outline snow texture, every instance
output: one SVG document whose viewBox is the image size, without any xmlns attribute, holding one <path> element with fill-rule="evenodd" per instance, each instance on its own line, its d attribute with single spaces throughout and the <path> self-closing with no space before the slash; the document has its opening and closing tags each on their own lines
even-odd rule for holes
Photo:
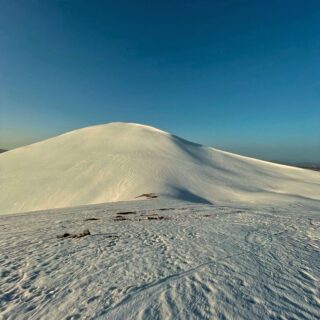
<svg viewBox="0 0 320 320">
<path fill-rule="evenodd" d="M 313 200 L 316 204 L 320 199 L 320 173 L 248 158 L 192 143 L 158 129 L 143 125 L 122 123 L 112 123 L 77 130 L 37 143 L 0 154 L 0 213 L 4 214 L 108 202 L 132 200 L 142 194 L 155 193 L 161 198 L 182 200 L 197 203 L 233 202 L 238 203 L 289 203 Z"/>
<path fill-rule="evenodd" d="M 95 205 L 15 215 L 0 216 L 0 318 L 5 319 L 111 319 L 281 319 L 319 319 L 320 303 L 319 293 L 320 263 L 319 247 L 320 243 L 320 223 L 319 210 L 304 205 L 270 206 L 220 206 L 168 201 L 154 200 Z M 90 235 L 77 238 L 61 238 L 62 233 L 78 234 L 89 228 Z"/>
<path fill-rule="evenodd" d="M 77 319 L 153 319 L 320 319 L 320 173 L 262 161 L 240 156 L 195 144 L 154 128 L 135 124 L 114 123 L 77 130 L 42 142 L 0 154 L 0 320 Z"/>
</svg>

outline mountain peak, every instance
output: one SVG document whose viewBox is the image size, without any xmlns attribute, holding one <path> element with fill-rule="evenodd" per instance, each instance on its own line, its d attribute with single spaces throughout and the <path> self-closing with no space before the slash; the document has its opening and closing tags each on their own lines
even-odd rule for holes
<svg viewBox="0 0 320 320">
<path fill-rule="evenodd" d="M 278 201 L 291 201 L 296 197 L 320 200 L 320 176 L 306 170 L 293 168 L 239 156 L 192 143 L 151 126 L 132 123 L 115 122 L 80 129 L 37 143 L 1 154 L 0 159 L 0 166 L 3 170 L 1 180 L 3 188 L 0 194 L 0 209 L 2 213 L 19 212 L 115 201 L 132 200 L 143 194 L 154 194 L 163 199 L 177 199 L 186 201 L 207 203 L 233 201 L 241 202 L 274 203 Z"/>
</svg>

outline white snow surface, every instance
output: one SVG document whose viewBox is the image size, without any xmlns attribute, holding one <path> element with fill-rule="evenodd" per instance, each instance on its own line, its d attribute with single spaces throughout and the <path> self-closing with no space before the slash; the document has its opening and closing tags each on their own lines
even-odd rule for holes
<svg viewBox="0 0 320 320">
<path fill-rule="evenodd" d="M 78 130 L 41 142 L 0 154 L 0 320 L 107 319 L 113 320 L 148 319 L 320 319 L 320 173 L 276 164 L 240 156 L 195 144 L 154 128 L 135 124 L 113 123 Z M 135 197 L 145 193 L 153 193 L 157 198 L 147 199 Z M 67 236 L 81 234 L 87 228 L 90 234 L 82 237 Z"/>
<path fill-rule="evenodd" d="M 153 319 L 320 319 L 320 254 L 320 222 L 319 207 L 305 204 L 228 206 L 190 203 L 180 201 L 154 199 L 146 200 L 94 205 L 21 214 L 0 215 L 0 318 L 6 320 L 65 319 L 108 319 L 112 320 Z M 88 228 L 92 234 L 81 238 L 56 238 L 65 233 L 79 233 Z M 161 220 L 152 220 L 156 217 L 165 217 Z M 117 221 L 116 216 L 121 216 L 123 220 Z"/>
<path fill-rule="evenodd" d="M 37 143 L 0 154 L 0 214 L 4 214 L 108 202 L 134 200 L 138 196 L 145 193 L 154 193 L 163 199 L 173 199 L 203 203 L 249 203 L 264 204 L 273 203 L 318 202 L 320 198 L 320 173 L 302 169 L 270 163 L 225 152 L 193 143 L 155 128 L 143 125 L 124 123 L 112 123 L 104 125 L 95 126 L 77 130 Z"/>
</svg>

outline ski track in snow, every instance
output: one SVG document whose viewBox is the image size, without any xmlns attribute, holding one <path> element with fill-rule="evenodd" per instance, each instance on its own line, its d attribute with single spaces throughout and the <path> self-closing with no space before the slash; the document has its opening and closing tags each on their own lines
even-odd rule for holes
<svg viewBox="0 0 320 320">
<path fill-rule="evenodd" d="M 198 205 L 182 202 L 162 203 L 159 199 L 126 203 L 96 205 L 15 215 L 0 216 L 0 318 L 5 319 L 256 319 L 318 319 L 320 312 L 320 254 L 320 221 L 319 210 L 297 205 L 278 208 L 266 207 L 239 207 L 211 205 Z M 66 232 L 77 233 L 89 228 L 91 235 L 78 239 L 56 237 Z M 167 216 L 168 220 L 147 220 L 147 215 Z M 121 215 L 128 220 L 113 221 L 118 212 L 135 211 Z M 99 219 L 86 221 L 89 217 Z M 159 209 L 169 207 L 167 211 Z"/>
</svg>

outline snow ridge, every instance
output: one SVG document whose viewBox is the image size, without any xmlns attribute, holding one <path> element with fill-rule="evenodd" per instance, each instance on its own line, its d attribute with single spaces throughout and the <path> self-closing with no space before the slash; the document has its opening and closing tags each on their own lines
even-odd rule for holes
<svg viewBox="0 0 320 320">
<path fill-rule="evenodd" d="M 144 125 L 119 122 L 85 128 L 69 132 L 53 138 L 0 154 L 0 167 L 1 173 L 0 214 L 12 213 L 117 201 L 135 200 L 139 195 L 153 193 L 159 198 L 183 200 L 196 203 L 231 202 L 264 204 L 269 203 L 292 203 L 310 200 L 318 202 L 320 198 L 320 173 L 253 159 L 214 149 L 190 142 L 158 129 Z"/>
</svg>

